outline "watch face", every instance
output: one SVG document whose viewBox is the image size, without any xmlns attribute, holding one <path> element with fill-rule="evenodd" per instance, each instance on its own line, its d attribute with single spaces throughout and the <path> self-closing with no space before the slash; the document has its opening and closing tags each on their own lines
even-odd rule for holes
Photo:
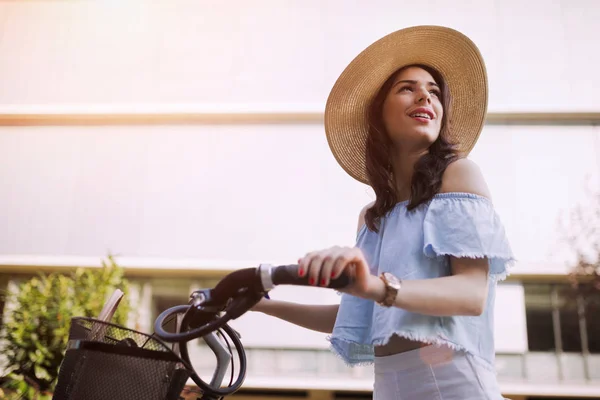
<svg viewBox="0 0 600 400">
<path fill-rule="evenodd" d="M 391 286 L 397 289 L 400 287 L 400 280 L 392 274 L 388 272 L 384 272 L 384 275 L 390 286 Z"/>
</svg>

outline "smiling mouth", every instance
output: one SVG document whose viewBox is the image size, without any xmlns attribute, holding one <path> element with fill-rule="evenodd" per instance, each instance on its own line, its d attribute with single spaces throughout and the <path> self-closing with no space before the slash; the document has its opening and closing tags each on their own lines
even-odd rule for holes
<svg viewBox="0 0 600 400">
<path fill-rule="evenodd" d="M 424 112 L 416 112 L 416 113 L 409 114 L 411 118 L 422 119 L 431 120 L 433 119 L 432 115 L 429 114 Z"/>
</svg>

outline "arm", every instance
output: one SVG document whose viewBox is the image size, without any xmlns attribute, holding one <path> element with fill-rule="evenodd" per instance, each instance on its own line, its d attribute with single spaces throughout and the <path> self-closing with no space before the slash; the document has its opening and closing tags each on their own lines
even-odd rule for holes
<svg viewBox="0 0 600 400">
<path fill-rule="evenodd" d="M 485 308 L 488 288 L 488 262 L 486 258 L 459 258 L 451 257 L 452 276 L 421 280 L 404 280 L 395 302 L 395 306 L 412 312 L 430 315 L 442 316 L 459 315 L 480 315 Z M 468 159 L 460 159 L 449 165 L 444 174 L 442 180 L 441 192 L 463 192 L 477 194 L 484 197 L 491 198 L 489 190 L 477 165 Z M 377 277 L 371 275 L 369 289 L 365 297 L 378 301 L 384 297 L 385 289 L 384 283 Z"/>
<path fill-rule="evenodd" d="M 339 304 L 329 305 L 307 305 L 275 300 L 262 299 L 252 310 L 276 317 L 299 326 L 312 330 L 327 333 L 331 333 L 333 329 L 339 308 Z M 364 223 L 364 215 L 370 204 L 361 210 L 358 220 L 357 233 Z"/>
<path fill-rule="evenodd" d="M 312 330 L 325 333 L 331 333 L 333 329 L 337 315 L 339 305 L 308 305 L 282 301 L 278 300 L 269 300 L 263 299 L 258 305 L 254 307 L 253 311 L 258 311 L 268 315 L 273 316 L 299 326 Z"/>
<path fill-rule="evenodd" d="M 487 298 L 489 264 L 486 258 L 459 258 L 451 257 L 452 276 L 419 280 L 404 280 L 396 298 L 394 306 L 416 313 L 437 316 L 464 315 L 479 315 L 483 312 Z M 356 296 L 380 302 L 385 296 L 385 285 L 379 277 L 372 275 L 360 248 L 346 248 L 334 247 L 322 251 L 310 253 L 299 261 L 301 268 L 307 268 L 311 277 L 324 277 L 326 281 L 318 284 L 327 285 L 329 277 L 338 277 L 346 267 L 353 267 L 355 283 L 342 291 Z M 489 198 L 489 191 L 477 166 L 467 159 L 460 159 L 448 166 L 442 178 L 442 192 L 463 192 L 476 194 Z"/>
<path fill-rule="evenodd" d="M 462 259 L 452 258 L 452 276 L 420 280 L 404 280 L 396 298 L 394 306 L 413 312 L 427 315 L 438 316 L 466 315 L 475 316 L 479 315 L 484 311 L 487 295 L 488 286 L 487 276 L 488 268 L 486 259 Z M 383 281 L 377 277 L 371 276 L 368 293 L 364 297 L 377 301 L 383 299 L 385 292 L 385 287 Z"/>
</svg>

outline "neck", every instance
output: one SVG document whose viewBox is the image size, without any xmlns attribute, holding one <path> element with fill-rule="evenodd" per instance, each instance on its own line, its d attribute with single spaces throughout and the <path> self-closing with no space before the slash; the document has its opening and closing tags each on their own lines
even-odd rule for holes
<svg viewBox="0 0 600 400">
<path fill-rule="evenodd" d="M 428 153 L 428 150 L 424 150 L 419 152 L 398 152 L 393 161 L 393 169 L 399 201 L 410 199 L 411 184 L 414 171 L 414 165 L 423 155 Z"/>
</svg>

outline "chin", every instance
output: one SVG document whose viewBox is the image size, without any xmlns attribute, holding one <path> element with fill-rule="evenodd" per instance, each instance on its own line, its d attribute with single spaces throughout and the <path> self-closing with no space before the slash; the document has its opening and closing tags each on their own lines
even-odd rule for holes
<svg viewBox="0 0 600 400">
<path fill-rule="evenodd" d="M 405 124 L 402 129 L 386 129 L 391 140 L 397 148 L 426 149 L 438 139 L 440 132 L 440 128 L 437 124 L 421 125 L 411 125 Z"/>
<path fill-rule="evenodd" d="M 420 131 L 422 132 L 414 132 L 410 135 L 402 135 L 402 137 L 391 138 L 394 143 L 401 148 L 409 148 L 417 150 L 424 150 L 430 147 L 435 141 L 439 136 L 437 133 L 427 132 Z"/>
<path fill-rule="evenodd" d="M 435 131 L 431 131 L 429 130 L 427 131 L 417 131 L 415 136 L 416 140 L 421 141 L 428 143 L 428 146 L 432 144 L 437 140 L 439 136 L 439 132 Z"/>
</svg>

